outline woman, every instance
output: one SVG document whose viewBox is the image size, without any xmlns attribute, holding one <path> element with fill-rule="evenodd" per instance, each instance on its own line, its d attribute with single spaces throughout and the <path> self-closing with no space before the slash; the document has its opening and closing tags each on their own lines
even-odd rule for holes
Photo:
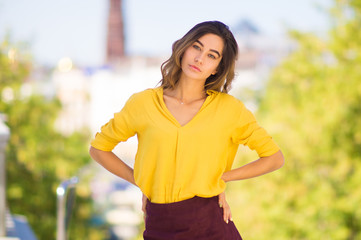
<svg viewBox="0 0 361 240">
<path fill-rule="evenodd" d="M 279 148 L 265 130 L 258 125 L 252 113 L 246 109 L 242 102 L 227 94 L 234 76 L 234 71 L 238 50 L 237 43 L 227 26 L 220 22 L 212 21 L 201 23 L 192 28 L 187 34 L 173 44 L 172 55 L 162 66 L 162 78 L 160 87 L 149 89 L 131 96 L 121 111 L 115 114 L 113 119 L 103 126 L 91 144 L 90 154 L 95 160 L 112 173 L 138 186 L 143 193 L 143 209 L 145 213 L 145 223 L 144 240 L 196 239 L 234 240 L 242 239 L 231 219 L 231 213 L 224 194 L 226 182 L 250 178 L 262 175 L 280 168 L 285 160 Z M 136 134 L 138 139 L 138 149 L 133 170 L 110 151 L 119 143 Z M 238 168 L 231 169 L 239 144 L 243 144 L 258 152 L 260 159 Z"/>
</svg>

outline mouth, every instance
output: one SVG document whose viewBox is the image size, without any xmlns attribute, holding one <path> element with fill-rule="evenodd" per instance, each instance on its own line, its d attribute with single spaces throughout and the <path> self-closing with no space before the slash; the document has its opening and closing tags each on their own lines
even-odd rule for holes
<svg viewBox="0 0 361 240">
<path fill-rule="evenodd" d="M 201 72 L 201 70 L 197 67 L 193 65 L 189 65 L 190 68 L 196 71 Z"/>
</svg>

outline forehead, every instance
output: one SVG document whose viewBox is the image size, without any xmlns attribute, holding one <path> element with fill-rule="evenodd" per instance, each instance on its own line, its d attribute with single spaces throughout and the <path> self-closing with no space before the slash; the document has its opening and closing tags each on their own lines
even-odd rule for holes
<svg viewBox="0 0 361 240">
<path fill-rule="evenodd" d="M 199 38 L 198 40 L 205 48 L 209 50 L 210 49 L 218 51 L 220 53 L 224 52 L 223 51 L 224 43 L 223 39 L 219 36 L 215 34 L 208 33 Z"/>
</svg>

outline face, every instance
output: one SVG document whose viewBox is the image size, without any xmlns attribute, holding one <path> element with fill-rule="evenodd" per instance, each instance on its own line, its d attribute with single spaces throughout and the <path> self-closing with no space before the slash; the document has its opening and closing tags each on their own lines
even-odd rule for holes
<svg viewBox="0 0 361 240">
<path fill-rule="evenodd" d="M 222 58 L 222 54 L 224 45 L 222 38 L 214 34 L 206 34 L 201 37 L 188 47 L 184 53 L 181 61 L 182 75 L 181 77 L 185 77 L 193 79 L 199 79 L 205 81 L 209 76 L 217 73 L 217 69 L 220 62 Z"/>
</svg>

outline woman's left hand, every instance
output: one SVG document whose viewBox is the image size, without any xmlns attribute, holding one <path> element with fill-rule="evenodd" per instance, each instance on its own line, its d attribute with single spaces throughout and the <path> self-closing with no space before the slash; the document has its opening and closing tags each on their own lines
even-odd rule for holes
<svg viewBox="0 0 361 240">
<path fill-rule="evenodd" d="M 225 192 L 222 192 L 218 197 L 219 206 L 222 208 L 223 208 L 223 217 L 224 221 L 228 224 L 229 221 L 233 221 L 231 212 L 230 207 L 227 202 L 226 199 Z"/>
</svg>

